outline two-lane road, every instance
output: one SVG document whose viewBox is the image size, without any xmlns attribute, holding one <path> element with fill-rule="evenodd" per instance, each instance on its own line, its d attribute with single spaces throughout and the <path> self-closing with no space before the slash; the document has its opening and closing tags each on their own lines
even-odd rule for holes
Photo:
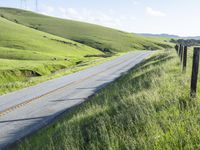
<svg viewBox="0 0 200 150">
<path fill-rule="evenodd" d="M 43 127 L 54 120 L 58 116 L 69 109 L 82 103 L 90 96 L 109 83 L 113 81 L 132 68 L 153 53 L 148 51 L 144 51 L 142 52 L 130 53 L 116 59 L 94 67 L 81 71 L 76 73 L 52 80 L 27 88 L 8 94 L 0 96 L 0 149 L 4 148 L 9 145 Z"/>
</svg>

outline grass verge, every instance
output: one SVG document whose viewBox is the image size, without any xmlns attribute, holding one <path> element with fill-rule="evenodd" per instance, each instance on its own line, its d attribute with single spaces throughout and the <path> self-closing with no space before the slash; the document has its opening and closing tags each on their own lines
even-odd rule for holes
<svg viewBox="0 0 200 150">
<path fill-rule="evenodd" d="M 116 58 L 121 56 L 125 54 L 126 53 L 120 53 L 107 57 L 92 57 L 88 58 L 76 59 L 72 61 L 67 62 L 65 61 L 36 61 L 38 62 L 27 60 L 10 60 L 0 59 L 0 95 L 15 91 L 24 88 L 38 84 L 45 81 L 60 77 L 66 75 L 74 73 L 105 62 Z M 6 68 L 9 67 L 9 69 Z"/>
<path fill-rule="evenodd" d="M 56 150 L 67 149 L 71 150 L 84 149 L 107 149 L 111 150 L 132 149 L 140 149 L 144 150 L 155 149 L 200 149 L 200 103 L 199 98 L 195 99 L 190 99 L 189 97 L 190 69 L 188 69 L 186 74 L 181 73 L 180 68 L 179 60 L 175 52 L 170 51 L 166 52 L 162 51 L 146 60 L 141 64 L 136 67 L 129 74 L 125 75 L 94 96 L 82 106 L 73 112 L 67 113 L 58 121 L 48 127 L 43 129 L 36 134 L 20 143 L 15 149 L 24 150 L 31 149 L 34 147 L 35 150 L 43 149 Z M 191 69 L 191 51 L 188 65 Z"/>
</svg>

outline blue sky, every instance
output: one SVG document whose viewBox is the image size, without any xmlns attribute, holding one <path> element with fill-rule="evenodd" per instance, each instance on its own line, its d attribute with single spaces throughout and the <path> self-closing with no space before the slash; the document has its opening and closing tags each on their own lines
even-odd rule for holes
<svg viewBox="0 0 200 150">
<path fill-rule="evenodd" d="M 190 35 L 195 36 L 200 35 L 200 18 L 198 19 L 200 12 L 199 5 L 200 7 L 200 0 L 136 0 L 38 0 L 39 4 L 38 11 L 41 13 L 62 18 L 70 19 L 88 22 L 101 25 L 118 29 L 130 32 L 145 33 L 162 33 L 175 34 L 183 36 L 188 36 Z M 21 2 L 21 0 L 0 0 L 0 6 L 23 8 L 35 11 L 34 0 L 27 0 L 27 4 Z"/>
</svg>

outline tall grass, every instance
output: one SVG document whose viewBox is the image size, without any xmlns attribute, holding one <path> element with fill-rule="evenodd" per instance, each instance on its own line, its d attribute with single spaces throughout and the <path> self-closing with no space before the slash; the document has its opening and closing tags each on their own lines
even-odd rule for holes
<svg viewBox="0 0 200 150">
<path fill-rule="evenodd" d="M 87 150 L 92 149 L 107 149 L 111 150 L 132 149 L 146 150 L 153 149 L 200 149 L 200 103 L 199 98 L 195 99 L 190 99 L 189 97 L 190 67 L 189 66 L 186 74 L 181 74 L 179 60 L 175 53 L 175 52 L 170 51 L 168 52 L 161 52 L 148 59 L 134 69 L 129 74 L 125 75 L 91 98 L 85 104 L 74 111 L 65 115 L 58 121 L 29 138 L 17 145 L 16 149 L 25 150 L 34 148 L 35 150 L 39 149 L 60 150 L 66 149 L 71 150 L 83 149 Z M 191 58 L 188 61 L 191 62 Z M 191 63 L 187 65 L 191 66 Z"/>
</svg>

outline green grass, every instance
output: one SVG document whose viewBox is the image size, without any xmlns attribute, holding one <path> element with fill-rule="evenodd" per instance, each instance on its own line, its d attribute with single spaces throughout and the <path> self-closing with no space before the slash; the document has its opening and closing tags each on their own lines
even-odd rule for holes
<svg viewBox="0 0 200 150">
<path fill-rule="evenodd" d="M 53 78 L 52 74 L 56 77 L 62 75 L 71 73 L 79 70 L 105 61 L 111 58 L 106 58 L 84 57 L 90 55 L 104 55 L 101 51 L 73 41 L 59 37 L 33 29 L 12 22 L 0 17 L 0 30 L 1 28 L 0 37 L 0 94 L 8 93 L 14 90 L 33 85 L 46 80 Z M 59 73 L 60 75 L 54 75 L 58 70 L 63 70 L 64 68 L 65 72 Z"/>
<path fill-rule="evenodd" d="M 36 60 L 51 60 L 55 57 L 59 60 L 69 59 L 71 57 L 84 57 L 85 55 L 92 54 L 102 54 L 101 52 L 97 50 L 75 42 L 55 36 L 42 32 L 25 27 L 9 21 L 5 19 L 0 17 L 0 26 L 1 30 L 0 39 L 0 57 L 2 58 L 9 59 Z"/>
<path fill-rule="evenodd" d="M 55 35 L 85 44 L 94 48 L 100 49 L 102 51 L 109 51 L 116 52 L 137 50 L 158 49 L 168 48 L 172 45 L 169 42 L 170 39 L 155 38 L 151 38 L 139 36 L 134 34 L 128 33 L 113 29 L 91 24 L 74 21 L 61 19 L 42 15 L 27 11 L 17 9 L 5 8 L 0 8 L 0 16 L 23 25 Z"/>
<path fill-rule="evenodd" d="M 128 73 L 91 98 L 83 105 L 77 109 L 61 117 L 58 121 L 43 129 L 31 137 L 18 144 L 15 149 L 22 150 L 32 149 L 33 146 L 35 150 L 44 149 L 54 150 L 70 149 L 68 150 L 86 149 L 107 149 L 111 150 L 132 149 L 144 150 L 155 149 L 161 150 L 164 149 L 200 149 L 200 115 L 200 104 L 199 97 L 195 99 L 189 99 L 189 90 L 191 70 L 191 59 L 192 53 L 190 50 L 187 73 L 183 74 L 180 70 L 180 66 L 179 59 L 174 51 L 164 52 L 162 51 L 157 54 L 144 61 L 144 62 Z M 198 94 L 200 97 L 200 87 L 198 90 Z"/>
</svg>

